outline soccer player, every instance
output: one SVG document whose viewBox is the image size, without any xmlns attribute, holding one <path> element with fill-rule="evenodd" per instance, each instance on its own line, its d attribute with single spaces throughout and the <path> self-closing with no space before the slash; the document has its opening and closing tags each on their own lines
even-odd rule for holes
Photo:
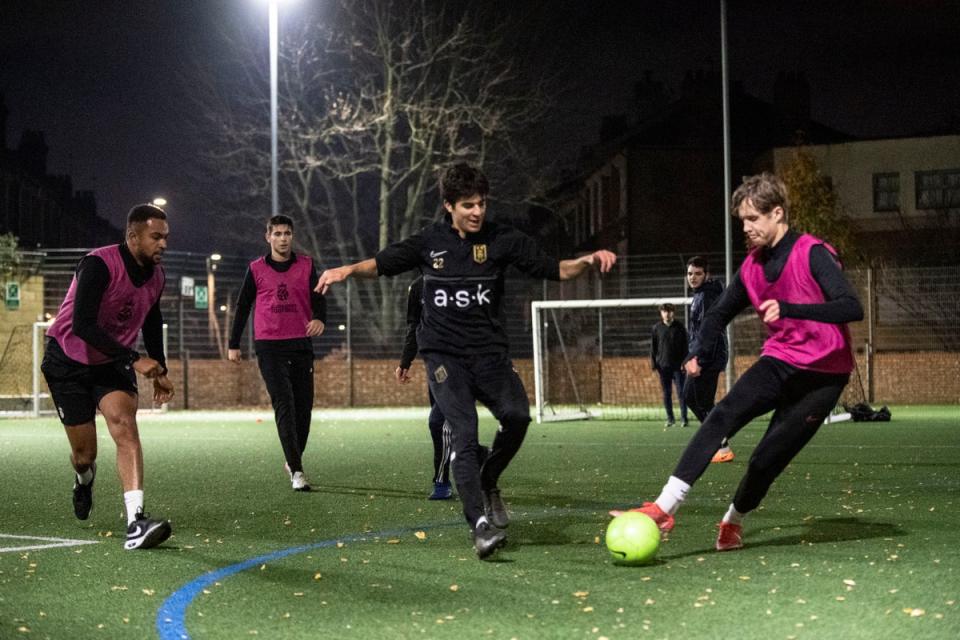
<svg viewBox="0 0 960 640">
<path fill-rule="evenodd" d="M 429 500 L 447 500 L 453 497 L 449 476 L 450 459 L 452 452 L 450 430 L 431 392 L 428 390 L 431 409 L 428 418 L 428 426 L 433 444 L 433 488 Z M 410 381 L 410 367 L 419 350 L 416 335 L 422 313 L 423 278 L 419 277 L 413 282 L 408 290 L 407 313 L 407 330 L 399 365 L 395 371 L 395 375 L 399 383 L 406 384 Z"/>
<path fill-rule="evenodd" d="M 666 427 L 673 427 L 675 423 L 672 401 L 672 386 L 676 386 L 678 399 L 680 403 L 682 427 L 688 426 L 687 409 L 684 397 L 684 381 L 683 364 L 688 348 L 688 340 L 686 331 L 681 323 L 676 320 L 674 305 L 665 302 L 659 308 L 661 320 L 653 325 L 651 335 L 651 368 L 658 373 L 662 391 L 664 407 L 667 417 Z"/>
<path fill-rule="evenodd" d="M 446 169 L 439 182 L 445 215 L 442 220 L 380 251 L 374 258 L 322 272 L 317 289 L 324 293 L 330 286 L 351 277 L 393 276 L 417 268 L 424 275 L 423 315 L 417 335 L 419 347 L 426 364 L 431 392 L 452 430 L 455 481 L 478 556 L 484 560 L 505 544 L 509 518 L 498 487 L 499 478 L 520 448 L 530 422 L 529 403 L 524 387 L 508 356 L 507 336 L 500 319 L 505 270 L 511 266 L 532 277 L 565 280 L 576 278 L 595 265 L 607 273 L 617 261 L 614 254 L 603 249 L 578 258 L 559 261 L 543 253 L 532 238 L 510 227 L 485 221 L 489 184 L 482 171 L 463 163 Z M 484 403 L 501 425 L 487 456 L 478 442 L 476 400 Z"/>
<path fill-rule="evenodd" d="M 767 430 L 753 452 L 746 471 L 719 526 L 716 550 L 723 551 L 742 548 L 742 518 L 759 505 L 774 481 L 813 436 L 837 402 L 854 366 L 847 322 L 862 320 L 863 310 L 854 290 L 842 273 L 835 250 L 817 237 L 790 231 L 788 194 L 784 183 L 770 172 L 746 178 L 732 196 L 732 211 L 739 217 L 752 248 L 734 279 L 715 306 L 704 316 L 699 345 L 685 366 L 689 376 L 701 375 L 700 358 L 712 354 L 724 326 L 751 304 L 768 329 L 760 359 L 741 376 L 729 393 L 715 406 L 688 445 L 658 498 L 635 509 L 653 518 L 663 532 L 674 527 L 674 515 L 694 483 L 703 474 L 724 437 L 731 437 L 751 420 L 773 410 Z"/>
<path fill-rule="evenodd" d="M 704 354 L 697 359 L 701 370 L 700 376 L 689 376 L 685 378 L 683 394 L 686 404 L 702 424 L 714 405 L 717 385 L 719 376 L 726 366 L 728 358 L 728 349 L 726 335 L 722 332 L 716 341 L 712 352 Z M 699 349 L 701 326 L 706 313 L 720 297 L 723 291 L 723 284 L 718 280 L 710 278 L 709 264 L 705 258 L 696 255 L 688 261 L 686 277 L 693 294 L 688 320 L 688 335 L 691 353 Z M 730 462 L 735 456 L 725 437 L 719 449 L 714 455 L 711 461 L 715 463 Z"/>
<path fill-rule="evenodd" d="M 263 256 L 250 263 L 238 293 L 236 313 L 229 340 L 228 359 L 236 363 L 241 361 L 240 341 L 252 307 L 255 302 L 254 323 L 255 349 L 260 371 L 271 399 L 279 438 L 285 459 L 284 468 L 294 491 L 309 492 L 311 487 L 304 472 L 302 459 L 310 431 L 314 393 L 314 353 L 311 339 L 324 331 L 326 318 L 326 299 L 312 290 L 318 281 L 316 269 L 310 257 L 296 254 L 293 250 L 294 228 L 292 219 L 282 214 L 269 218 L 265 238 L 270 250 Z"/>
<path fill-rule="evenodd" d="M 155 403 L 169 402 L 173 395 L 173 386 L 167 377 L 162 330 L 163 320 L 159 304 L 166 277 L 160 264 L 170 233 L 164 210 L 147 203 L 134 207 L 129 211 L 124 243 L 97 248 L 81 259 L 64 300 L 50 329 L 41 367 L 71 447 L 71 462 L 74 468 L 73 504 L 76 517 L 86 521 L 92 508 L 97 453 L 96 412 L 99 408 L 116 447 L 117 470 L 123 491 L 127 517 L 126 550 L 147 549 L 164 542 L 171 534 L 170 522 L 144 514 L 143 459 L 136 417 L 138 400 L 136 372 L 153 381 Z M 141 330 L 148 357 L 141 356 L 134 348 Z"/>
</svg>

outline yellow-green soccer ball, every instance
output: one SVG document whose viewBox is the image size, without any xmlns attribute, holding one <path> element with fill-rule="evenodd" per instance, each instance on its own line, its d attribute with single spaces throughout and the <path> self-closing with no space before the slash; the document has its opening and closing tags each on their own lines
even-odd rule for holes
<svg viewBox="0 0 960 640">
<path fill-rule="evenodd" d="M 637 512 L 625 512 L 611 520 L 608 526 L 605 537 L 606 546 L 617 564 L 632 565 L 644 564 L 650 562 L 657 553 L 660 543 L 660 531 L 655 521 L 645 514 Z"/>
</svg>

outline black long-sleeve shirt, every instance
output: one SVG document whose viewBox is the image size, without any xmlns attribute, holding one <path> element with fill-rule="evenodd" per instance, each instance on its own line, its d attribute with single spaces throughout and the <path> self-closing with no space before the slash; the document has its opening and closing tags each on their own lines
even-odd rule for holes
<svg viewBox="0 0 960 640">
<path fill-rule="evenodd" d="M 533 278 L 560 279 L 559 261 L 543 252 L 532 238 L 513 228 L 486 221 L 480 231 L 461 238 L 447 215 L 443 220 L 424 228 L 418 233 L 383 249 L 375 257 L 378 275 L 392 276 L 417 268 L 424 276 L 423 312 L 417 336 L 420 351 L 448 353 L 456 356 L 507 353 L 508 340 L 500 319 L 505 272 L 510 265 Z"/>
<path fill-rule="evenodd" d="M 856 293 L 843 273 L 835 257 L 823 245 L 813 246 L 810 252 L 810 269 L 814 279 L 824 293 L 825 303 L 801 304 L 779 301 L 781 317 L 810 320 L 833 324 L 839 324 L 862 320 L 864 312 Z M 704 317 L 700 332 L 700 341 L 696 352 L 691 352 L 690 357 L 711 353 L 725 326 L 738 314 L 752 304 L 738 269 L 731 284 Z M 760 256 L 765 279 L 769 282 L 774 282 L 779 278 L 795 243 L 801 234 L 789 230 L 776 246 L 764 248 Z"/>
<path fill-rule="evenodd" d="M 238 294 L 235 314 L 228 345 L 229 349 L 239 349 L 244 328 L 257 296 L 256 282 L 248 266 Z M 272 352 L 313 351 L 310 337 L 276 340 L 255 340 L 255 349 L 257 353 L 268 351 Z M 313 290 L 319 280 L 315 264 L 311 270 L 309 281 L 312 319 L 326 323 L 326 297 Z M 284 273 L 292 267 L 298 257 L 292 251 L 290 259 L 285 261 L 275 261 L 269 252 L 264 258 L 267 266 L 280 273 Z"/>
<path fill-rule="evenodd" d="M 76 270 L 77 284 L 72 322 L 74 333 L 98 351 L 117 361 L 133 361 L 139 357 L 138 352 L 122 345 L 98 325 L 98 315 L 103 296 L 109 285 L 110 273 L 106 263 L 98 256 L 88 255 L 81 259 Z M 162 333 L 163 319 L 158 299 L 148 312 L 141 331 L 145 348 L 149 357 L 157 361 L 166 370 Z M 127 275 L 136 288 L 143 286 L 153 275 L 155 268 L 151 262 L 140 266 L 124 242 L 120 242 L 119 248 Z"/>
</svg>

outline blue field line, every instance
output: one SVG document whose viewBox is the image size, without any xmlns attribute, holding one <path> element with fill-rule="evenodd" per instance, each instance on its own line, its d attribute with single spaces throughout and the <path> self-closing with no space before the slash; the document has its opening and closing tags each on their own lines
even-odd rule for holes
<svg viewBox="0 0 960 640">
<path fill-rule="evenodd" d="M 186 611 L 196 597 L 206 588 L 218 581 L 259 565 L 308 551 L 332 547 L 338 543 L 361 542 L 384 537 L 393 537 L 424 530 L 464 525 L 462 520 L 453 522 L 362 534 L 356 534 L 280 550 L 253 558 L 209 572 L 186 584 L 171 594 L 163 603 L 159 609 L 156 618 L 156 629 L 161 640 L 189 640 L 190 636 L 185 625 Z"/>
</svg>

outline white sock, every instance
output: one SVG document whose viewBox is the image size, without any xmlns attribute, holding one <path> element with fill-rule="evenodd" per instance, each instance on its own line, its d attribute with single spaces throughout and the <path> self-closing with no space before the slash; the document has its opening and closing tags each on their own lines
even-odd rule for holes
<svg viewBox="0 0 960 640">
<path fill-rule="evenodd" d="M 655 502 L 663 511 L 671 515 L 674 515 L 685 498 L 691 486 L 675 476 L 671 476 L 662 491 L 660 495 Z"/>
<path fill-rule="evenodd" d="M 128 526 L 135 521 L 138 512 L 142 511 L 144 502 L 144 494 L 143 490 L 132 490 L 124 493 L 124 500 L 126 505 L 127 517 L 127 522 Z"/>
<path fill-rule="evenodd" d="M 79 483 L 83 485 L 88 485 L 93 480 L 94 476 L 94 469 L 92 465 L 83 473 L 76 473 L 76 476 Z"/>
<path fill-rule="evenodd" d="M 742 521 L 746 514 L 740 512 L 736 510 L 733 504 L 731 503 L 726 513 L 723 517 L 722 522 L 731 524 L 740 525 Z"/>
</svg>

